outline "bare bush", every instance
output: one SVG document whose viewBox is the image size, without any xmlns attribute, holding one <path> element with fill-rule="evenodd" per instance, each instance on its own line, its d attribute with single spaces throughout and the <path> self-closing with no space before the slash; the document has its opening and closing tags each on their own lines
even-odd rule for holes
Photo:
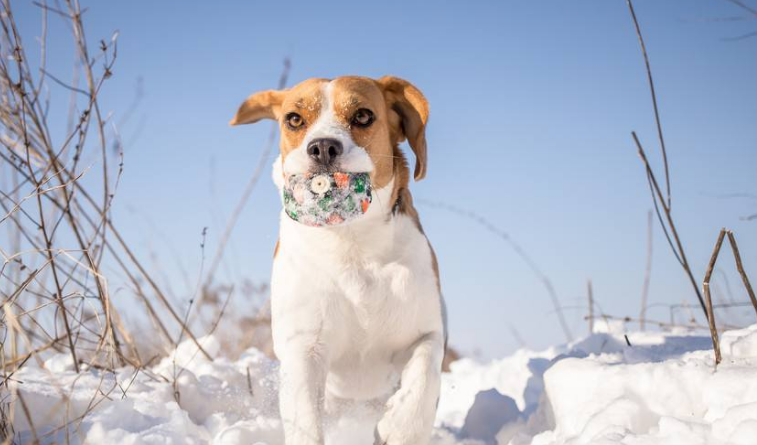
<svg viewBox="0 0 757 445">
<path fill-rule="evenodd" d="M 194 340 L 201 352 L 207 355 L 157 284 L 130 249 L 111 219 L 111 209 L 123 170 L 123 151 L 115 121 L 104 112 L 99 97 L 113 75 L 117 59 L 117 33 L 94 44 L 86 37 L 82 11 L 77 0 L 67 0 L 53 7 L 43 3 L 35 3 L 42 15 L 38 57 L 31 63 L 9 0 L 0 1 L 0 194 L 0 297 L 2 301 L 0 340 L 3 380 L 0 384 L 0 434 L 6 442 L 12 440 L 13 416 L 25 415 L 36 440 L 51 432 L 36 432 L 20 392 L 10 388 L 14 373 L 30 361 L 42 362 L 48 352 L 66 353 L 70 358 L 70 365 L 77 373 L 83 368 L 96 368 L 108 373 L 123 365 L 139 369 L 146 363 L 111 298 L 109 279 L 117 275 L 130 289 L 126 294 L 143 304 L 148 320 L 160 334 L 158 347 L 166 351 L 175 343 L 176 331 Z M 53 18 L 65 21 L 75 45 L 74 81 L 68 84 L 46 66 L 47 22 Z M 69 126 L 61 133 L 50 111 L 55 100 L 62 95 L 69 96 Z M 103 389 L 93 396 L 93 407 L 110 392 Z M 105 276 L 106 265 L 118 272 Z M 58 388 L 64 394 L 73 388 Z"/>
</svg>

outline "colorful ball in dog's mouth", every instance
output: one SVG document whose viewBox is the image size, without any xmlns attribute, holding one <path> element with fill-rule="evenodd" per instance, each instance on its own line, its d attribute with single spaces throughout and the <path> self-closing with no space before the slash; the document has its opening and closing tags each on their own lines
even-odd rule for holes
<svg viewBox="0 0 757 445">
<path fill-rule="evenodd" d="M 335 226 L 356 219 L 366 213 L 372 200 L 369 173 L 352 173 L 336 172 L 334 173 L 285 175 L 283 194 L 284 210 L 290 218 L 305 225 L 317 227 L 324 226 Z"/>
</svg>

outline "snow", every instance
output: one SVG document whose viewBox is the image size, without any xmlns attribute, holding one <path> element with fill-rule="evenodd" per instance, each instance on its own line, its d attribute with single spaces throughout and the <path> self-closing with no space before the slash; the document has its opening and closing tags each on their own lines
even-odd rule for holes
<svg viewBox="0 0 757 445">
<path fill-rule="evenodd" d="M 577 342 L 540 351 L 520 350 L 508 357 L 486 363 L 464 358 L 452 364 L 450 373 L 445 374 L 432 445 L 554 445 L 609 444 L 646 445 L 669 444 L 754 444 L 757 436 L 757 325 L 721 334 L 722 363 L 715 368 L 710 337 L 688 332 L 637 332 L 624 335 L 622 326 L 609 323 L 595 327 L 595 333 Z M 282 428 L 277 412 L 277 364 L 255 349 L 249 349 L 234 361 L 221 356 L 219 341 L 210 335 L 199 340 L 215 360 L 206 359 L 189 340 L 149 369 L 120 368 L 115 374 L 87 368 L 77 376 L 68 355 L 54 355 L 37 364 L 30 361 L 9 380 L 12 394 L 20 393 L 34 424 L 32 429 L 20 403 L 14 403 L 13 425 L 18 443 L 33 441 L 35 432 L 42 443 L 63 443 L 68 436 L 71 443 L 262 445 L 282 445 Z M 343 402 L 327 420 L 327 444 L 372 443 L 372 429 L 380 413 L 380 406 Z"/>
</svg>

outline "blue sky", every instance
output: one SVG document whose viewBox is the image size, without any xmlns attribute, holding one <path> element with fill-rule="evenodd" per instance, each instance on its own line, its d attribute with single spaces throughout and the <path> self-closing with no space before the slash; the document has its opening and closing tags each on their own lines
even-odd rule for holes
<svg viewBox="0 0 757 445">
<path fill-rule="evenodd" d="M 312 77 L 397 75 L 415 83 L 430 101 L 428 178 L 412 186 L 416 199 L 446 203 L 478 213 L 509 234 L 553 281 L 574 334 L 585 333 L 585 281 L 593 279 L 596 299 L 607 314 L 637 315 L 644 273 L 647 211 L 652 208 L 644 173 L 629 133 L 636 130 L 661 176 L 659 152 L 643 62 L 625 1 L 383 2 L 87 2 L 84 18 L 92 43 L 119 31 L 119 59 L 102 96 L 104 108 L 117 116 L 127 113 L 140 81 L 145 95 L 121 131 L 126 142 L 125 171 L 115 204 L 114 217 L 139 254 L 170 280 L 177 279 L 176 257 L 194 274 L 200 267 L 199 235 L 207 225 L 210 252 L 259 158 L 270 128 L 269 123 L 231 129 L 227 124 L 241 101 L 252 92 L 275 87 L 285 56 L 292 59 L 290 84 Z M 743 221 L 742 216 L 757 213 L 757 198 L 721 198 L 730 193 L 757 193 L 757 38 L 729 42 L 724 39 L 757 30 L 757 21 L 716 21 L 712 19 L 742 15 L 742 10 L 724 0 L 660 1 L 638 0 L 635 4 L 652 63 L 671 167 L 674 215 L 697 277 L 702 276 L 720 226 L 732 228 L 740 241 L 746 266 L 757 282 L 757 221 Z M 471 221 L 439 208 L 419 205 L 422 221 L 439 257 L 443 287 L 450 313 L 451 343 L 466 352 L 494 357 L 518 347 L 512 329 L 531 347 L 541 347 L 564 339 L 545 288 L 507 244 Z M 220 281 L 268 280 L 280 202 L 267 173 L 241 218 Z M 690 288 L 656 225 L 650 303 L 695 302 Z M 72 48 L 61 19 L 53 18 L 50 67 L 59 78 L 70 79 Z M 38 34 L 39 10 L 29 2 L 16 2 L 15 9 L 29 39 Z M 737 298 L 746 299 L 729 257 L 722 264 Z M 668 309 L 653 309 L 650 317 L 667 321 Z M 64 108 L 67 95 L 57 91 Z"/>
</svg>

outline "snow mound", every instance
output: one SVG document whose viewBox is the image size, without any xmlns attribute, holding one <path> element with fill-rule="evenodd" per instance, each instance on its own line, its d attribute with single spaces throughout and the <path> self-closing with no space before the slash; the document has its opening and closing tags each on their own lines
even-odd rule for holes
<svg viewBox="0 0 757 445">
<path fill-rule="evenodd" d="M 454 363 L 450 374 L 444 376 L 444 389 L 437 423 L 461 437 L 476 438 L 487 444 L 518 445 L 632 444 L 636 445 L 679 444 L 736 445 L 757 444 L 757 325 L 744 329 L 726 332 L 720 337 L 724 360 L 716 369 L 710 337 L 685 332 L 663 333 L 624 333 L 616 326 L 601 326 L 598 332 L 572 344 L 551 348 L 540 353 L 522 350 L 507 358 L 483 364 L 467 360 Z M 521 413 L 513 413 L 505 408 L 500 409 L 508 419 L 494 436 L 485 427 L 468 432 L 469 419 L 479 403 L 476 395 L 492 389 L 516 402 Z M 479 419 L 489 419 L 491 415 L 478 413 Z"/>
<path fill-rule="evenodd" d="M 66 443 L 67 436 L 71 443 L 102 444 L 224 444 L 279 443 L 282 432 L 276 405 L 276 364 L 254 349 L 249 350 L 233 363 L 221 357 L 211 361 L 202 356 L 193 342 L 185 341 L 171 354 L 150 370 L 137 370 L 129 367 L 120 369 L 114 374 L 87 368 L 77 375 L 73 370 L 72 363 L 65 355 L 56 355 L 46 361 L 42 367 L 28 365 L 17 372 L 12 390 L 21 393 L 33 423 L 33 428 L 19 403 L 15 405 L 14 428 L 20 443 L 33 442 L 35 433 L 42 443 Z M 211 355 L 218 353 L 219 345 L 214 337 L 205 337 L 198 340 Z"/>
<path fill-rule="evenodd" d="M 451 372 L 443 375 L 442 391 L 432 445 L 473 445 L 686 444 L 745 445 L 757 442 L 757 326 L 726 332 L 720 337 L 724 360 L 715 368 L 710 337 L 685 332 L 624 334 L 618 326 L 607 326 L 580 341 L 539 351 L 519 350 L 511 356 L 484 364 L 466 358 L 452 364 Z M 215 360 L 206 359 L 191 341 L 182 342 L 176 350 L 149 369 L 120 368 L 115 374 L 88 368 L 76 375 L 68 355 L 53 355 L 40 365 L 28 363 L 9 380 L 12 397 L 21 394 L 28 416 L 20 403 L 14 403 L 13 422 L 16 442 L 56 443 L 93 444 L 107 443 L 130 444 L 284 445 L 277 403 L 277 364 L 253 348 L 234 361 L 219 356 L 220 344 L 213 336 L 198 339 Z M 333 445 L 372 444 L 373 428 L 381 413 L 381 406 L 347 403 L 339 415 L 326 419 L 327 443 Z"/>
</svg>

